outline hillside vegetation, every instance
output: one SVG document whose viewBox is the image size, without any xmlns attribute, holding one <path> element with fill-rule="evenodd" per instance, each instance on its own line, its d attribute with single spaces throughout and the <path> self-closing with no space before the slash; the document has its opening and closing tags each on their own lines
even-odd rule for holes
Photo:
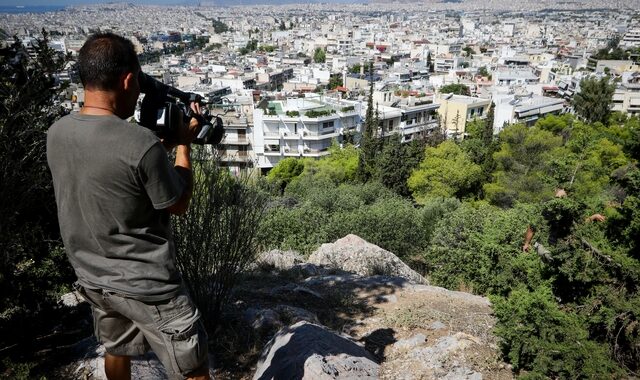
<svg viewBox="0 0 640 380">
<path fill-rule="evenodd" d="M 613 114 L 608 124 L 586 124 L 569 115 L 546 117 L 530 128 L 519 124 L 506 127 L 495 139 L 487 138 L 483 120 L 470 125 L 468 138 L 460 142 L 414 142 L 404 145 L 395 137 L 376 143 L 370 179 L 364 182 L 356 175 L 361 151 L 351 146 L 332 148 L 332 154 L 320 160 L 285 158 L 266 177 L 277 190 L 261 226 L 261 240 L 266 248 L 294 249 L 307 254 L 323 243 L 352 233 L 395 253 L 437 285 L 490 296 L 498 322 L 496 329 L 505 357 L 524 378 L 615 378 L 637 373 L 640 360 L 640 295 L 638 290 L 640 275 L 640 255 L 637 239 L 640 234 L 640 171 L 637 166 L 640 120 Z M 525 245 L 527 230 L 534 237 Z"/>
</svg>

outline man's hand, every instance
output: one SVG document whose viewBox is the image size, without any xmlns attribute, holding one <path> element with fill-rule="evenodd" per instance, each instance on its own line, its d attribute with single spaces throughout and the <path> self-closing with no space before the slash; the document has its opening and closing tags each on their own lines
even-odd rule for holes
<svg viewBox="0 0 640 380">
<path fill-rule="evenodd" d="M 196 118 L 192 117 L 188 124 L 184 123 L 180 126 L 178 137 L 178 143 L 181 145 L 190 145 L 197 136 L 200 131 L 201 126 Z M 195 102 L 191 104 L 191 108 L 194 113 L 200 115 L 200 104 Z"/>
</svg>

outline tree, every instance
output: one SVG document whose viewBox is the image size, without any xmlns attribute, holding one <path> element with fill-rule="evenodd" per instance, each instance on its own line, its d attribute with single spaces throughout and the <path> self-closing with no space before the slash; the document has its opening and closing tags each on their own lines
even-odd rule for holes
<svg viewBox="0 0 640 380">
<path fill-rule="evenodd" d="M 360 63 L 356 63 L 356 64 L 349 68 L 349 72 L 355 74 L 359 74 L 362 67 Z"/>
<path fill-rule="evenodd" d="M 411 194 L 407 185 L 407 181 L 412 171 L 421 160 L 411 156 L 412 151 L 424 153 L 424 147 L 421 149 L 411 149 L 420 143 L 416 141 L 408 144 L 401 143 L 402 135 L 396 134 L 387 139 L 382 150 L 377 158 L 377 165 L 379 169 L 379 178 L 382 184 L 399 195 L 409 197 Z"/>
<path fill-rule="evenodd" d="M 315 49 L 315 50 L 313 58 L 315 63 L 325 63 L 326 59 L 326 55 L 325 50 L 319 47 Z"/>
<path fill-rule="evenodd" d="M 376 138 L 378 126 L 377 117 L 374 113 L 373 102 L 373 80 L 370 78 L 370 86 L 367 107 L 360 144 L 360 155 L 358 165 L 357 176 L 361 182 L 365 182 L 373 177 L 376 170 L 375 163 L 375 156 L 377 149 L 377 145 Z M 373 64 L 370 62 L 369 71 L 371 77 L 373 70 Z"/>
<path fill-rule="evenodd" d="M 60 293 L 69 288 L 74 276 L 63 250 L 60 238 L 52 181 L 46 158 L 46 130 L 60 117 L 67 112 L 58 104 L 59 95 L 66 85 L 54 79 L 55 74 L 63 70 L 68 58 L 57 53 L 48 47 L 48 35 L 43 30 L 43 37 L 33 43 L 32 56 L 16 37 L 12 45 L 0 50 L 0 164 L 0 212 L 2 219 L 0 227 L 0 330 L 4 332 L 0 340 L 0 346 L 10 349 L 2 353 L 8 357 L 16 347 L 27 352 L 39 351 L 33 345 L 37 344 L 35 337 L 53 322 L 58 323 L 59 316 L 54 314 L 54 306 Z M 4 373 L 2 366 L 0 362 L 0 373 Z"/>
<path fill-rule="evenodd" d="M 287 29 L 285 24 L 284 20 L 281 20 L 279 27 L 280 32 L 281 31 L 285 31 Z"/>
<path fill-rule="evenodd" d="M 432 73 L 435 71 L 434 68 L 434 64 L 432 61 L 431 52 L 429 51 L 427 55 L 426 62 L 427 67 L 429 72 Z"/>
<path fill-rule="evenodd" d="M 580 92 L 573 96 L 572 104 L 577 115 L 582 119 L 589 123 L 600 122 L 604 124 L 607 123 L 611 112 L 612 98 L 615 91 L 615 85 L 610 83 L 608 75 L 599 79 L 591 77 L 582 79 L 580 83 Z"/>
<path fill-rule="evenodd" d="M 466 56 L 469 57 L 474 54 L 476 54 L 476 52 L 470 46 L 466 46 L 466 47 L 462 49 L 465 53 Z"/>
<path fill-rule="evenodd" d="M 470 91 L 469 87 L 463 84 L 450 84 L 441 87 L 440 90 L 441 93 L 448 93 L 460 95 L 464 95 L 468 96 L 470 95 Z"/>
<path fill-rule="evenodd" d="M 338 74 L 339 75 L 332 75 L 330 78 L 328 86 L 329 86 L 329 89 L 335 89 L 335 88 L 343 86 L 343 84 L 342 75 Z"/>
<path fill-rule="evenodd" d="M 218 34 L 220 34 L 229 31 L 230 29 L 227 24 L 226 24 L 218 19 L 216 20 L 212 20 L 212 25 L 214 28 L 214 32 Z"/>
<path fill-rule="evenodd" d="M 561 149 L 562 143 L 562 138 L 534 127 L 531 128 L 521 124 L 514 124 L 504 129 L 499 136 L 500 149 L 492 156 L 496 163 L 496 170 L 492 173 L 493 181 L 483 186 L 485 196 L 494 204 L 510 208 L 516 200 L 528 202 L 536 202 L 553 197 L 553 192 L 558 183 L 551 175 L 552 168 L 550 163 L 552 157 L 563 156 L 566 152 Z"/>
<path fill-rule="evenodd" d="M 304 169 L 304 163 L 302 160 L 292 157 L 287 157 L 276 164 L 269 172 L 267 176 L 267 179 L 277 184 L 283 194 L 286 187 L 291 181 L 302 173 Z"/>
<path fill-rule="evenodd" d="M 492 79 L 492 76 L 487 69 L 486 66 L 483 66 L 478 69 L 477 74 L 487 78 L 490 80 Z"/>
<path fill-rule="evenodd" d="M 479 165 L 475 164 L 459 146 L 452 141 L 446 141 L 434 148 L 427 148 L 424 159 L 412 173 L 408 180 L 408 186 L 417 202 L 422 203 L 431 198 L 440 197 L 456 197 L 461 198 L 471 195 L 470 192 L 481 178 L 482 171 Z"/>
</svg>

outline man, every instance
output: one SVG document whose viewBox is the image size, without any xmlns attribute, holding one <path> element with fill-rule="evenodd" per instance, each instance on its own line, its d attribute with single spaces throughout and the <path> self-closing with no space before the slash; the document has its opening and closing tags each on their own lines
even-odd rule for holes
<svg viewBox="0 0 640 380">
<path fill-rule="evenodd" d="M 108 379 L 130 379 L 130 357 L 153 350 L 173 378 L 208 379 L 207 338 L 199 313 L 187 293 L 175 263 L 175 248 L 169 223 L 171 214 L 186 213 L 191 196 L 192 177 L 190 155 L 190 144 L 197 134 L 199 126 L 195 119 L 180 128 L 175 163 L 171 165 L 164 145 L 150 130 L 124 121 L 134 113 L 140 90 L 138 79 L 140 67 L 132 42 L 124 38 L 110 33 L 92 35 L 80 50 L 78 60 L 80 76 L 85 89 L 85 101 L 81 112 L 64 117 L 49 128 L 47 139 L 47 160 L 52 173 L 61 233 L 67 254 L 78 278 L 76 288 L 92 306 L 95 335 L 106 346 L 105 371 Z M 193 110 L 199 113 L 199 107 L 192 105 Z"/>
</svg>

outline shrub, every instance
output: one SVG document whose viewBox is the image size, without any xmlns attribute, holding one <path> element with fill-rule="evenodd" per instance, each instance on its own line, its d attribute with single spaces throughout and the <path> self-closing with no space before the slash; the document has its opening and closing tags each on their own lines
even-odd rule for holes
<svg viewBox="0 0 640 380">
<path fill-rule="evenodd" d="M 495 333 L 503 339 L 502 349 L 516 371 L 522 370 L 527 371 L 525 378 L 609 378 L 621 376 L 620 370 L 610 358 L 606 347 L 590 340 L 583 319 L 574 313 L 568 312 L 561 309 L 548 285 L 542 285 L 531 291 L 522 286 L 514 290 L 508 298 L 493 297 L 495 315 L 501 322 L 496 328 Z"/>
<path fill-rule="evenodd" d="M 203 314 L 210 331 L 217 325 L 220 312 L 240 274 L 255 259 L 258 248 L 257 236 L 259 223 L 265 213 L 266 195 L 250 185 L 247 176 L 235 177 L 223 168 L 219 167 L 217 161 L 207 156 L 203 150 L 194 154 L 194 189 L 189 211 L 182 217 L 173 217 L 172 223 L 174 230 L 177 252 L 177 264 L 188 286 L 196 304 Z"/>
</svg>

